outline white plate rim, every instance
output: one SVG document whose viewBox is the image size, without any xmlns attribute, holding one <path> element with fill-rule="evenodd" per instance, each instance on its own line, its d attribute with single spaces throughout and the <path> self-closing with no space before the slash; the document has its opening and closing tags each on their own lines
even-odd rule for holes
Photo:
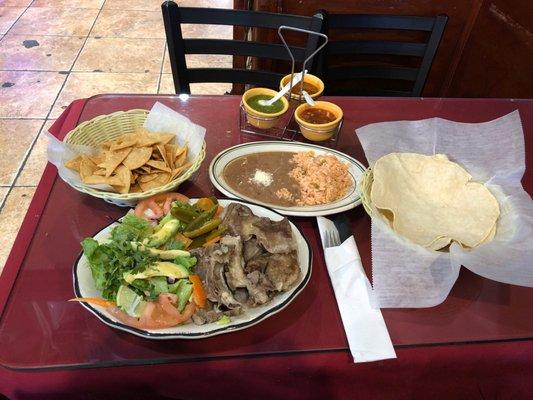
<svg viewBox="0 0 533 400">
<path fill-rule="evenodd" d="M 236 145 L 223 150 L 213 157 L 208 170 L 210 181 L 220 192 L 229 197 L 265 207 L 287 216 L 322 216 L 340 213 L 356 207 L 361 204 L 360 189 L 360 178 L 366 169 L 364 165 L 354 158 L 340 151 L 313 144 L 298 142 L 268 141 L 259 141 L 255 142 L 249 142 Z M 299 207 L 280 207 L 272 204 L 256 201 L 252 199 L 244 197 L 219 181 L 215 174 L 215 169 L 220 162 L 221 158 L 244 147 L 263 147 L 266 146 L 281 147 L 294 146 L 302 149 L 318 150 L 322 152 L 329 152 L 349 162 L 351 166 L 357 169 L 360 174 L 358 177 L 352 176 L 356 186 L 351 194 L 347 195 L 343 199 L 324 205 L 311 206 L 304 210 Z M 346 199 L 353 194 L 355 195 L 353 201 L 343 205 L 335 206 L 335 203 Z M 276 151 L 274 148 L 268 151 Z"/>
<path fill-rule="evenodd" d="M 298 232 L 299 236 L 295 239 L 302 243 L 307 250 L 308 259 L 307 264 L 307 270 L 300 283 L 290 290 L 288 297 L 281 303 L 271 307 L 267 306 L 266 310 L 256 317 L 251 320 L 242 322 L 237 324 L 231 324 L 222 326 L 218 325 L 213 329 L 204 332 L 194 333 L 163 333 L 153 332 L 129 326 L 120 322 L 111 319 L 96 307 L 86 302 L 80 302 L 80 304 L 105 324 L 111 327 L 143 338 L 160 340 L 177 339 L 200 339 L 237 331 L 245 329 L 261 322 L 269 317 L 278 313 L 287 307 L 303 290 L 307 285 L 310 279 L 312 273 L 313 255 L 309 242 L 303 234 L 300 228 L 289 220 L 292 230 Z M 73 286 L 76 297 L 82 297 L 78 276 L 78 269 L 81 265 L 80 261 L 84 256 L 82 250 L 75 261 L 73 267 Z M 284 217 L 284 215 L 266 207 L 241 200 L 235 200 L 219 199 L 219 202 L 229 203 L 234 202 L 261 208 L 271 213 Z M 113 221 L 91 236 L 94 237 L 118 222 L 122 217 Z M 216 324 L 214 323 L 204 325 L 207 326 Z M 184 326 L 179 324 L 176 328 Z M 304 267 L 300 264 L 300 268 Z"/>
</svg>

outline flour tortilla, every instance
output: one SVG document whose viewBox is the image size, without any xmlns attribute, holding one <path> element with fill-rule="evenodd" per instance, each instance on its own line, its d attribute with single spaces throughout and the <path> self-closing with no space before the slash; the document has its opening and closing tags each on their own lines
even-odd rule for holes
<svg viewBox="0 0 533 400">
<path fill-rule="evenodd" d="M 459 165 L 450 161 L 442 154 L 432 156 L 410 153 L 391 153 L 377 160 L 373 168 L 374 181 L 371 192 L 371 200 L 377 209 L 387 214 L 392 227 L 395 231 L 422 246 L 435 250 L 440 249 L 455 241 L 465 247 L 473 247 L 491 240 L 494 236 L 498 217 L 500 212 L 497 200 L 483 184 L 471 181 L 471 175 Z"/>
</svg>

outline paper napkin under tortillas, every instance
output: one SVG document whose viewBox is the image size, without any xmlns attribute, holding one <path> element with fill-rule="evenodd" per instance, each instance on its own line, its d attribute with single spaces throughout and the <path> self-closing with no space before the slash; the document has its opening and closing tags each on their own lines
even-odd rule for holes
<svg viewBox="0 0 533 400">
<path fill-rule="evenodd" d="M 460 123 L 438 118 L 415 121 L 404 121 L 377 123 L 365 126 L 356 131 L 370 165 L 382 156 L 394 152 L 409 152 L 429 155 L 446 154 L 449 159 L 461 165 L 473 176 L 473 180 L 485 183 L 499 202 L 501 214 L 497 224 L 496 234 L 493 240 L 470 250 L 463 250 L 458 244 L 451 244 L 449 253 L 431 251 L 415 244 L 393 232 L 389 226 L 379 218 L 372 218 L 372 258 L 374 298 L 379 307 L 429 307 L 437 305 L 445 300 L 458 277 L 461 265 L 482 276 L 500 282 L 533 287 L 533 202 L 520 183 L 525 170 L 525 152 L 523 132 L 518 110 L 505 116 L 485 123 Z"/>
</svg>

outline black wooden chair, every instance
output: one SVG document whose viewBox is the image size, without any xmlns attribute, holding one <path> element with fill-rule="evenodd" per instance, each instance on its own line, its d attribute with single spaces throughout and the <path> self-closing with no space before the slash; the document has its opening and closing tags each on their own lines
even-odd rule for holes
<svg viewBox="0 0 533 400">
<path fill-rule="evenodd" d="M 331 95 L 403 96 L 420 96 L 424 86 L 448 18 L 445 14 L 432 17 L 383 15 L 332 14 L 322 11 L 325 18 L 324 31 L 331 39 L 321 57 L 319 72 L 324 77 L 326 87 L 325 93 Z M 343 40 L 331 40 L 332 37 L 339 37 Z"/>
<path fill-rule="evenodd" d="M 322 30 L 323 19 L 321 13 L 311 17 L 249 11 L 224 9 L 179 7 L 173 1 L 167 1 L 162 4 L 162 9 L 171 66 L 176 93 L 190 93 L 190 83 L 203 82 L 221 82 L 254 85 L 275 88 L 279 88 L 279 82 L 283 74 L 259 70 L 219 68 L 187 68 L 185 54 L 216 54 L 262 58 L 282 60 L 291 60 L 283 44 L 255 42 L 240 40 L 208 39 L 186 39 L 182 38 L 181 24 L 195 24 L 228 25 L 248 27 L 277 29 L 281 25 L 285 25 L 318 32 Z M 290 47 L 296 60 L 301 62 L 317 48 L 318 37 L 310 34 L 305 47 Z"/>
</svg>

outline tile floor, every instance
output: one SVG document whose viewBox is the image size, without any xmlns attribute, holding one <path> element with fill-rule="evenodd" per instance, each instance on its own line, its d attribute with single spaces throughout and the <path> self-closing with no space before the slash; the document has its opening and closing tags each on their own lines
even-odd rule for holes
<svg viewBox="0 0 533 400">
<path fill-rule="evenodd" d="M 159 0 L 0 0 L 0 233 L 0 272 L 4 265 L 46 163 L 46 141 L 44 133 L 72 100 L 100 93 L 126 92 L 133 93 L 174 93 L 173 82 L 167 54 Z M 232 27 L 198 26 L 187 25 L 183 29 L 185 37 L 232 38 Z M 187 57 L 189 65 L 197 67 L 212 65 L 231 66 L 231 58 L 224 56 L 199 56 Z M 222 94 L 231 89 L 229 84 L 195 84 L 190 86 L 193 94 Z M 232 7 L 232 0 L 188 0 L 177 2 L 181 5 L 226 8 Z"/>
</svg>

